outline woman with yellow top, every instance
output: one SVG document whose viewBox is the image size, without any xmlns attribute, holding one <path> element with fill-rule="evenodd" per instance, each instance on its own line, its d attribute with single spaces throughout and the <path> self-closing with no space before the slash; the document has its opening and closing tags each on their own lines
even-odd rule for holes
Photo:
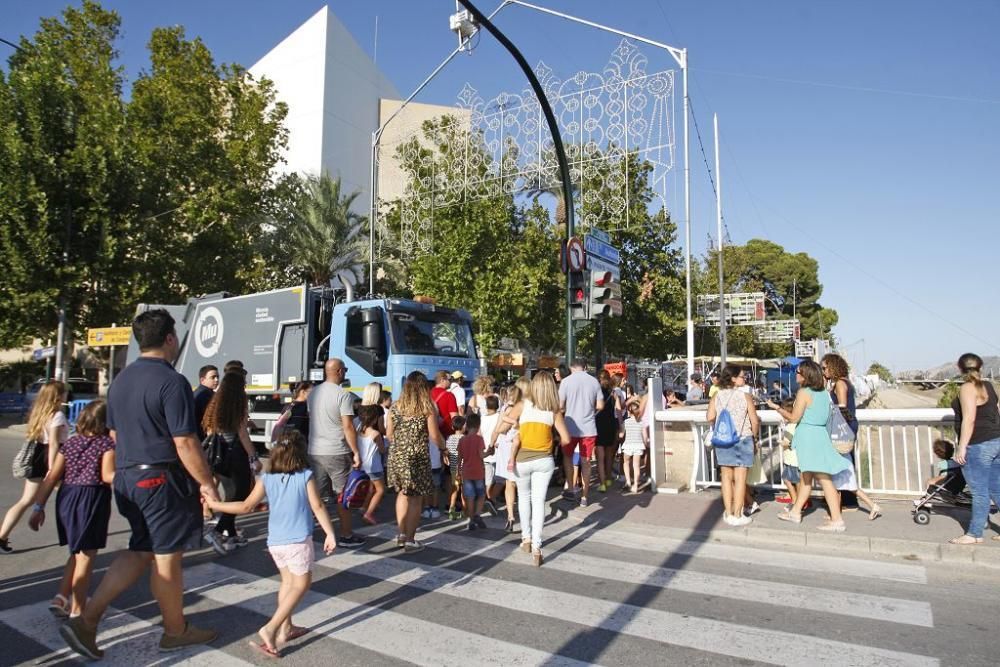
<svg viewBox="0 0 1000 667">
<path fill-rule="evenodd" d="M 562 442 L 569 442 L 569 434 L 560 410 L 560 403 L 557 387 L 552 375 L 546 372 L 539 372 L 532 378 L 529 390 L 522 400 L 516 404 L 494 431 L 491 446 L 495 443 L 497 437 L 516 425 L 518 433 L 513 443 L 507 471 L 516 472 L 519 516 L 522 534 L 521 550 L 532 553 L 535 566 L 542 565 L 542 529 L 544 524 L 546 493 L 555 468 L 555 463 L 552 455 L 554 447 L 553 428 L 557 431 Z"/>
</svg>

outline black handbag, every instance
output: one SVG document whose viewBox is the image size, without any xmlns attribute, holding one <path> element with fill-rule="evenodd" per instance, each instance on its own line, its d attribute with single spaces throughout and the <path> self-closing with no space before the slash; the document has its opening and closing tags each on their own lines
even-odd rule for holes
<svg viewBox="0 0 1000 667">
<path fill-rule="evenodd" d="M 225 476 L 229 473 L 226 464 L 229 452 L 229 444 L 221 434 L 213 433 L 207 436 L 201 445 L 205 453 L 207 462 L 213 473 L 217 475 Z"/>
<path fill-rule="evenodd" d="M 12 472 L 15 479 L 35 479 L 46 476 L 48 470 L 47 453 L 47 445 L 36 439 L 28 439 L 22 446 L 14 458 L 12 464 Z"/>
</svg>

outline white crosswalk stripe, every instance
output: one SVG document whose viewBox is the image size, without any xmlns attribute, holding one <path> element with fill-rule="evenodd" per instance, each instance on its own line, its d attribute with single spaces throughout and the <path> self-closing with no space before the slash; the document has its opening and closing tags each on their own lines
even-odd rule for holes
<svg viewBox="0 0 1000 667">
<path fill-rule="evenodd" d="M 210 667 L 214 666 L 233 667 L 252 664 L 210 646 L 199 646 L 167 654 L 159 654 L 158 645 L 162 632 L 162 626 L 110 607 L 101 624 L 98 644 L 106 653 L 100 665 L 131 667 L 139 665 L 151 665 L 168 658 L 171 664 L 182 662 L 186 665 Z M 0 622 L 44 646 L 53 652 L 37 659 L 36 664 L 46 664 L 64 659 L 79 657 L 66 644 L 58 632 L 59 624 L 49 613 L 46 601 L 0 611 Z"/>
<path fill-rule="evenodd" d="M 549 616 L 557 610 L 560 619 L 578 624 L 706 652 L 780 665 L 850 665 L 854 667 L 909 667 L 936 666 L 940 661 L 929 657 L 704 618 L 636 606 L 547 589 L 542 591 L 531 585 L 476 575 L 446 567 L 427 565 L 409 558 L 361 551 L 341 553 L 318 560 L 319 565 L 340 571 L 351 571 L 378 579 L 435 593 L 496 606 L 521 613 Z M 786 655 L 775 649 L 784 646 L 795 646 L 795 651 Z"/>
<path fill-rule="evenodd" d="M 778 606 L 928 627 L 933 627 L 931 606 L 926 603 L 870 595 L 818 589 L 784 582 L 779 588 L 766 581 L 673 569 L 587 556 L 567 552 L 558 554 L 546 561 L 546 568 L 604 579 L 613 571 L 616 581 L 752 602 L 765 601 Z M 523 554 L 513 550 L 511 543 L 491 544 L 444 532 L 444 527 L 426 533 L 431 538 L 427 545 L 458 553 L 473 549 L 475 555 L 506 562 L 524 562 Z M 571 540 L 590 531 L 582 525 L 563 535 L 561 540 Z M 395 532 L 390 528 L 384 528 L 376 534 L 387 539 L 392 538 Z"/>
<path fill-rule="evenodd" d="M 588 535 L 587 541 L 611 546 L 638 549 L 746 563 L 751 561 L 758 565 L 777 567 L 788 570 L 799 570 L 810 573 L 822 573 L 850 577 L 857 577 L 917 584 L 927 584 L 926 568 L 922 566 L 880 561 L 830 556 L 812 553 L 803 558 L 790 557 L 788 552 L 779 550 L 770 551 L 766 549 L 680 540 L 634 531 L 624 531 L 604 526 Z"/>
<path fill-rule="evenodd" d="M 436 667 L 455 663 L 456 647 L 460 648 L 462 664 L 493 664 L 515 666 L 542 665 L 556 667 L 581 667 L 587 663 L 450 627 L 443 623 L 436 623 L 378 608 L 354 603 L 310 591 L 306 596 L 294 616 L 296 624 L 309 627 L 312 632 L 359 645 L 367 649 L 393 657 L 405 656 L 409 662 Z M 278 582 L 272 579 L 257 578 L 212 562 L 185 571 L 185 587 L 216 602 L 256 612 L 268 617 L 274 612 Z"/>
</svg>

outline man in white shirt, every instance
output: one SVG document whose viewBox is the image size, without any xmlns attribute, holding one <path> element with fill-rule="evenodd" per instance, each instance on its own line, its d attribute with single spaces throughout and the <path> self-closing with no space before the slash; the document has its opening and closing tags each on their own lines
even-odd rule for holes
<svg viewBox="0 0 1000 667">
<path fill-rule="evenodd" d="M 464 376 L 463 371 L 457 370 L 451 374 L 451 382 L 449 390 L 455 397 L 458 408 L 458 414 L 463 417 L 466 416 L 466 393 L 463 386 Z"/>
</svg>

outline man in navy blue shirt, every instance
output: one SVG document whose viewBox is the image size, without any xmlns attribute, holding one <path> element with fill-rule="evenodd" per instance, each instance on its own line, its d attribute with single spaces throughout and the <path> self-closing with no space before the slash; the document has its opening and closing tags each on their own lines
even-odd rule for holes
<svg viewBox="0 0 1000 667">
<path fill-rule="evenodd" d="M 216 391 L 220 383 L 220 377 L 218 368 L 213 365 L 205 365 L 199 371 L 199 386 L 195 389 L 193 394 L 195 407 L 196 424 L 198 431 L 199 438 L 204 441 L 206 434 L 202 426 L 202 422 L 208 406 Z"/>
<path fill-rule="evenodd" d="M 172 651 L 214 640 L 216 632 L 197 628 L 186 621 L 183 613 L 181 561 L 184 551 L 200 548 L 202 532 L 201 494 L 218 499 L 211 472 L 197 437 L 194 399 L 188 381 L 172 367 L 180 349 L 173 319 L 166 310 L 160 309 L 142 312 L 133 322 L 133 331 L 142 355 L 122 371 L 109 389 L 107 422 L 116 443 L 116 470 L 113 487 L 119 513 L 128 520 L 132 531 L 128 550 L 117 555 L 81 615 L 69 620 L 59 631 L 72 649 L 86 657 L 99 660 L 103 653 L 96 645 L 96 629 L 107 607 L 151 567 L 150 587 L 160 607 L 164 630 L 159 646 L 161 651 Z"/>
</svg>

